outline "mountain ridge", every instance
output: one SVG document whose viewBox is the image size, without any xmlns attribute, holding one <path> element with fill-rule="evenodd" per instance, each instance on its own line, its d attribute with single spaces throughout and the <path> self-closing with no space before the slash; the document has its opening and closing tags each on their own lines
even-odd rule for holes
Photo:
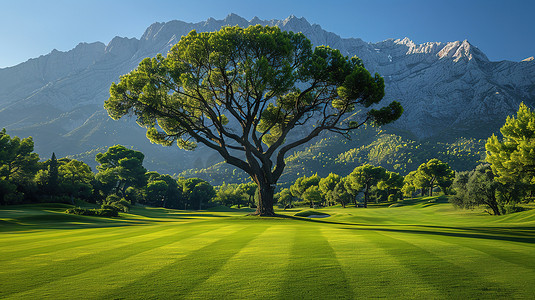
<svg viewBox="0 0 535 300">
<path fill-rule="evenodd" d="M 108 44 L 99 42 L 81 43 L 71 50 L 63 52 L 54 50 L 47 54 L 12 67 L 0 69 L 0 127 L 6 127 L 10 133 L 21 136 L 33 135 L 36 142 L 36 152 L 47 158 L 53 151 L 60 156 L 77 154 L 117 143 L 130 145 L 145 152 L 154 152 L 158 155 L 170 155 L 171 151 L 148 142 L 142 129 L 131 120 L 111 121 L 103 108 L 103 103 L 109 96 L 108 87 L 122 75 L 134 69 L 143 58 L 166 53 L 181 37 L 194 29 L 198 31 L 214 31 L 225 25 L 247 26 L 254 24 L 278 26 L 283 30 L 302 32 L 316 45 L 329 45 L 347 56 L 359 55 L 368 70 L 378 73 L 385 78 L 386 90 L 385 103 L 395 100 L 400 101 L 406 110 L 402 118 L 387 128 L 395 131 L 404 132 L 418 139 L 454 140 L 460 136 L 483 138 L 498 130 L 507 115 L 513 114 L 521 101 L 532 106 L 535 102 L 535 60 L 517 62 L 505 61 L 493 62 L 479 49 L 467 41 L 414 43 L 410 38 L 390 39 L 375 43 L 366 42 L 359 38 L 343 38 L 301 18 L 290 16 L 283 20 L 261 20 L 255 17 L 249 21 L 235 14 L 230 14 L 224 20 L 209 19 L 194 24 L 177 20 L 152 23 L 139 38 L 114 37 Z M 189 168 L 201 156 L 202 166 L 217 161 L 217 157 L 206 155 L 201 148 L 197 153 L 173 149 L 183 163 L 171 164 L 173 168 Z M 83 136 L 77 137 L 83 131 Z"/>
</svg>

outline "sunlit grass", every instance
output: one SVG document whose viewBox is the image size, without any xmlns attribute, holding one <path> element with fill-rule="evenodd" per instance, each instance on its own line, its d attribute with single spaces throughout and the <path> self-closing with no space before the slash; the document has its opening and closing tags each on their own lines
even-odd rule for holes
<svg viewBox="0 0 535 300">
<path fill-rule="evenodd" d="M 373 205 L 369 209 L 333 207 L 316 210 L 332 216 L 320 220 L 294 216 L 301 208 L 277 212 L 288 217 L 262 218 L 246 215 L 250 211 L 218 208 L 212 211 L 192 212 L 154 208 L 137 207 L 115 219 L 68 215 L 63 213 L 67 205 L 35 205 L 0 208 L 0 299 L 53 299 L 186 298 L 201 299 L 212 298 L 238 299 L 263 298 L 281 299 L 423 298 L 427 299 L 502 298 L 531 298 L 535 293 L 535 211 L 529 211 L 497 217 L 484 214 L 482 210 L 458 211 L 443 199 L 429 198 L 404 201 L 403 206 Z"/>
</svg>

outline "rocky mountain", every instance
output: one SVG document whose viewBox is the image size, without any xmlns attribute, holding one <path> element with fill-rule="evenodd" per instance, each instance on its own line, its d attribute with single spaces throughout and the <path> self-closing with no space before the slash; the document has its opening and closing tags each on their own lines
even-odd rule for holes
<svg viewBox="0 0 535 300">
<path fill-rule="evenodd" d="M 257 18 L 248 20 L 232 14 L 221 20 L 210 19 L 197 23 L 175 21 L 151 24 L 140 39 L 116 37 L 106 45 L 102 43 L 82 43 L 68 52 L 55 51 L 12 67 L 0 69 L 0 127 L 5 127 L 10 135 L 34 136 L 37 152 L 43 157 L 49 157 L 53 150 L 58 156 L 73 155 L 92 160 L 95 153 L 89 151 L 117 144 L 129 145 L 146 153 L 149 168 L 172 173 L 191 167 L 204 167 L 218 161 L 218 156 L 203 151 L 186 152 L 150 144 L 145 137 L 145 132 L 131 120 L 112 121 L 103 109 L 103 103 L 109 96 L 108 90 L 111 83 L 136 67 L 143 58 L 166 52 L 183 36 L 193 29 L 199 31 L 214 31 L 225 25 L 249 26 L 255 24 L 279 26 L 283 30 L 302 32 L 316 45 L 327 45 L 341 50 L 344 55 L 360 57 L 371 72 L 377 72 L 385 78 L 386 86 L 385 104 L 396 99 L 405 107 L 405 115 L 388 129 L 416 139 L 437 140 L 454 140 L 461 136 L 483 138 L 498 130 L 507 116 L 515 113 L 521 100 L 532 106 L 535 102 L 535 62 L 532 58 L 519 62 L 504 61 L 492 62 L 476 47 L 467 41 L 416 43 L 408 39 L 390 39 L 374 44 L 355 38 L 345 39 L 301 18 L 291 16 L 283 20 L 261 20 Z"/>
</svg>

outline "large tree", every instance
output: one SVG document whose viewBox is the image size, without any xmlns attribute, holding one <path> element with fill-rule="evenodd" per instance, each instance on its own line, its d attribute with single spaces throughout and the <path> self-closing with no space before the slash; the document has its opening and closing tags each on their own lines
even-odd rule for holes
<svg viewBox="0 0 535 300">
<path fill-rule="evenodd" d="M 384 95 L 384 81 L 379 75 L 371 76 L 357 57 L 346 58 L 337 50 L 322 46 L 313 49 L 310 41 L 301 33 L 283 32 L 278 27 L 258 26 L 245 27 L 225 27 L 218 31 L 201 33 L 192 31 L 171 48 L 166 57 L 160 54 L 153 58 L 145 58 L 134 71 L 120 77 L 119 83 L 112 83 L 110 90 L 110 98 L 104 103 L 109 115 L 115 120 L 132 113 L 136 115 L 138 124 L 147 128 L 147 137 L 153 142 L 168 146 L 176 142 L 179 147 L 192 150 L 199 142 L 216 151 L 230 164 L 246 172 L 259 187 L 257 215 L 274 216 L 273 205 L 274 188 L 285 167 L 285 157 L 288 151 L 306 143 L 324 131 L 347 134 L 369 121 L 381 125 L 398 119 L 402 112 L 402 106 L 396 102 L 380 109 L 364 109 L 380 102 Z M 291 135 L 292 130 L 300 127 L 310 129 L 302 135 Z"/>
<path fill-rule="evenodd" d="M 516 116 L 509 116 L 500 131 L 504 139 L 500 141 L 496 135 L 492 135 L 488 140 L 485 146 L 487 155 L 485 160 L 490 163 L 493 171 L 497 176 L 497 180 L 502 183 L 512 185 L 520 182 L 532 187 L 535 185 L 535 113 L 524 104 L 521 103 Z"/>
</svg>

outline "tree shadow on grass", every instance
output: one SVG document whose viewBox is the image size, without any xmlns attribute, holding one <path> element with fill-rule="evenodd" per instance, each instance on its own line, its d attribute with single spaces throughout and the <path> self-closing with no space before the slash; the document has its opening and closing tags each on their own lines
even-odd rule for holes
<svg viewBox="0 0 535 300">
<path fill-rule="evenodd" d="M 112 227 L 132 226 L 173 222 L 184 220 L 197 221 L 201 222 L 206 221 L 210 218 L 229 218 L 230 216 L 208 213 L 202 213 L 182 211 L 155 211 L 140 209 L 136 209 L 131 213 L 121 213 L 119 217 L 107 218 L 109 217 L 85 216 L 66 213 L 62 210 L 25 209 L 21 210 L 4 210 L 0 222 L 0 232 L 18 232 L 42 230 L 75 229 L 101 228 Z"/>
<path fill-rule="evenodd" d="M 423 235 L 431 235 L 455 237 L 482 239 L 506 241 L 525 243 L 531 244 L 535 243 L 535 227 L 522 227 L 522 232 L 515 232 L 516 227 L 498 228 L 472 228 L 450 227 L 433 226 L 436 231 L 420 229 L 418 228 L 428 228 L 432 226 L 402 225 L 405 227 L 414 227 L 412 228 L 391 228 L 375 226 L 343 227 L 345 229 L 352 230 L 375 231 L 393 232 L 414 234 Z M 447 231 L 449 230 L 456 230 L 454 231 Z"/>
<path fill-rule="evenodd" d="M 322 223 L 326 224 L 343 225 L 343 229 L 355 230 L 376 231 L 398 232 L 403 233 L 420 234 L 444 236 L 494 240 L 499 240 L 535 244 L 535 226 L 502 226 L 498 227 L 494 226 L 484 227 L 459 227 L 449 226 L 427 225 L 386 225 L 382 224 L 378 225 L 353 223 L 335 221 L 331 221 L 323 219 L 311 219 L 292 216 L 280 215 L 278 217 L 306 222 Z"/>
</svg>

